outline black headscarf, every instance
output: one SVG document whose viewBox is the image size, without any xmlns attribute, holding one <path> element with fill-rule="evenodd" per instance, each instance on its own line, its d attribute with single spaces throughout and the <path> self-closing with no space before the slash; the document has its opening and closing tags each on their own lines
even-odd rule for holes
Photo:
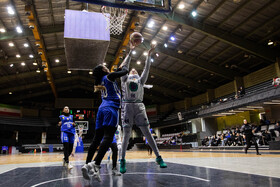
<svg viewBox="0 0 280 187">
<path fill-rule="evenodd" d="M 95 85 L 100 85 L 101 83 L 102 77 L 108 74 L 108 72 L 104 72 L 103 70 L 103 66 L 101 65 L 97 65 L 93 70 L 93 75 L 95 79 Z"/>
</svg>

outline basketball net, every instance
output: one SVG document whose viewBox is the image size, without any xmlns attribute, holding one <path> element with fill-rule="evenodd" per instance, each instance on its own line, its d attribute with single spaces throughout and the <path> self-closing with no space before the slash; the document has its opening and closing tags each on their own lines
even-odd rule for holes
<svg viewBox="0 0 280 187">
<path fill-rule="evenodd" d="M 81 137 L 83 133 L 84 126 L 82 125 L 78 125 L 78 132 L 79 130 L 78 136 Z"/>
<path fill-rule="evenodd" d="M 116 35 L 120 35 L 123 31 L 122 29 L 122 25 L 124 21 L 128 11 L 127 9 L 116 8 L 112 7 L 102 6 L 101 10 L 103 15 L 105 16 L 107 23 L 107 30 L 110 29 L 110 34 Z"/>
</svg>

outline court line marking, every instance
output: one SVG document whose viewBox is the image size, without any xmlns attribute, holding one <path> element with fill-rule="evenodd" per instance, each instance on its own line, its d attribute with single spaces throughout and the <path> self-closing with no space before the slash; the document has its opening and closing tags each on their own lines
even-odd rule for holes
<svg viewBox="0 0 280 187">
<path fill-rule="evenodd" d="M 186 175 L 170 173 L 151 173 L 147 172 L 149 173 L 141 172 L 134 172 L 132 173 L 127 173 L 124 175 L 134 175 L 138 174 L 147 175 L 169 175 L 183 177 L 190 178 L 203 181 L 206 182 L 210 182 L 210 180 L 205 179 L 197 177 Z M 71 177 L 61 178 L 55 179 L 43 182 L 33 185 L 30 187 L 35 187 L 45 184 L 57 181 L 68 179 L 78 178 L 82 178 L 84 176 L 73 176 L 75 177 Z M 100 174 L 104 176 L 107 175 L 112 175 L 110 174 Z"/>
</svg>

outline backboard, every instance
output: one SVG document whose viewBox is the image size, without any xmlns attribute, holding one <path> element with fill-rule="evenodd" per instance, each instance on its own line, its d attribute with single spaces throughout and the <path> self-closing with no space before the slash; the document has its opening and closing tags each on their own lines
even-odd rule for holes
<svg viewBox="0 0 280 187">
<path fill-rule="evenodd" d="M 160 13 L 170 12 L 171 10 L 171 0 L 73 0 L 82 2 L 95 4 L 103 6 L 107 6 L 119 8 L 137 10 L 147 11 L 156 12 L 162 12 Z"/>
</svg>

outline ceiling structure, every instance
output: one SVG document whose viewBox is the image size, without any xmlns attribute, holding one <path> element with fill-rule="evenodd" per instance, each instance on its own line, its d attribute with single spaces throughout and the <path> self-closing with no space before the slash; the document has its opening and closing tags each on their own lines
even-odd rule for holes
<svg viewBox="0 0 280 187">
<path fill-rule="evenodd" d="M 121 47 L 123 39 L 135 17 L 139 18 L 139 26 L 135 27 L 135 31 L 141 32 L 145 39 L 144 43 L 135 49 L 132 59 L 131 66 L 142 72 L 146 56 L 144 54 L 149 48 L 150 41 L 156 41 L 158 45 L 156 50 L 158 55 L 154 55 L 149 78 L 147 84 L 155 85 L 153 89 L 145 90 L 145 103 L 167 103 L 198 95 L 211 88 L 215 88 L 233 80 L 234 77 L 243 76 L 274 63 L 279 52 L 277 48 L 280 38 L 280 0 L 242 0 L 237 3 L 232 0 L 172 0 L 172 11 L 168 14 L 163 14 L 148 12 L 143 13 L 129 10 L 123 25 L 123 35 L 117 36 L 112 35 L 105 63 L 110 67 L 118 55 L 126 56 L 117 52 Z M 50 85 L 54 84 L 58 97 L 88 97 L 99 98 L 93 91 L 93 78 L 89 71 L 74 71 L 68 72 L 66 64 L 64 49 L 64 15 L 65 9 L 78 10 L 86 9 L 90 12 L 100 12 L 101 6 L 68 0 L 1 0 L 0 5 L 0 89 L 1 103 L 19 104 L 28 100 L 43 100 L 54 101 L 55 96 Z M 45 50 L 49 71 L 54 81 L 49 81 L 44 71 L 32 31 L 29 27 L 29 19 L 25 9 L 27 3 L 31 6 Z M 12 7 L 14 14 L 9 13 L 8 6 Z M 193 9 L 197 11 L 197 17 L 192 16 Z M 21 29 L 23 33 L 18 33 L 17 26 Z M 269 41 L 274 43 L 268 46 Z"/>
</svg>

